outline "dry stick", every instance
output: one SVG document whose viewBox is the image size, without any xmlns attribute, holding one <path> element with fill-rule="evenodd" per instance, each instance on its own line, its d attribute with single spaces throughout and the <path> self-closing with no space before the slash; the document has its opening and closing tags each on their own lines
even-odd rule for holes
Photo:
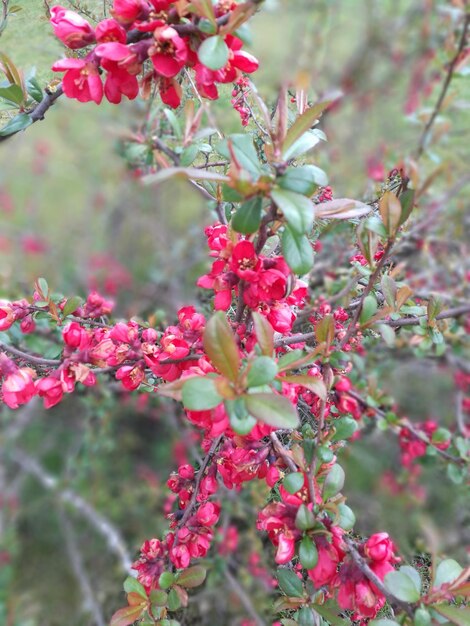
<svg viewBox="0 0 470 626">
<path fill-rule="evenodd" d="M 238 581 L 230 572 L 227 568 L 224 571 L 224 575 L 229 583 L 231 588 L 236 594 L 239 598 L 244 607 L 254 621 L 256 622 L 257 626 L 266 626 L 265 622 L 259 615 L 253 605 L 249 597 Z"/>
<path fill-rule="evenodd" d="M 412 606 L 409 604 L 400 600 L 386 588 L 382 581 L 372 570 L 365 559 L 359 553 L 354 542 L 350 537 L 344 536 L 344 540 L 347 546 L 352 559 L 356 565 L 360 570 L 377 588 L 387 600 L 391 604 L 399 608 L 412 617 L 414 613 Z"/>
<path fill-rule="evenodd" d="M 429 318 L 427 315 L 416 317 L 410 317 L 393 320 L 382 320 L 380 323 L 388 325 L 392 327 L 412 326 L 420 324 L 421 320 Z M 435 318 L 437 320 L 441 320 L 449 318 L 456 318 L 465 314 L 470 313 L 470 304 L 463 305 L 445 310 L 438 314 Z"/>
<path fill-rule="evenodd" d="M 211 461 L 213 456 L 223 437 L 223 435 L 219 435 L 213 442 L 209 451 L 205 457 L 202 464 L 199 469 L 192 496 L 187 506 L 184 510 L 184 513 L 177 526 L 178 529 L 184 526 L 184 525 L 191 515 L 195 506 L 199 492 L 200 484 L 204 476 L 205 471 Z M 176 545 L 177 539 L 176 537 L 174 546 Z"/>
<path fill-rule="evenodd" d="M 72 569 L 79 584 L 83 598 L 83 606 L 84 610 L 92 615 L 96 626 L 107 626 L 100 606 L 97 602 L 93 592 L 93 588 L 90 579 L 86 570 L 73 526 L 62 507 L 59 508 L 59 517 L 65 540 L 66 548 L 70 561 Z"/>
<path fill-rule="evenodd" d="M 275 452 L 281 457 L 292 472 L 297 472 L 298 470 L 296 463 L 293 460 L 287 453 L 287 452 L 277 435 L 275 431 L 270 434 L 270 438 L 274 448 Z"/>
<path fill-rule="evenodd" d="M 58 479 L 51 475 L 39 464 L 37 460 L 27 454 L 18 448 L 14 448 L 8 452 L 12 458 L 23 470 L 36 478 L 44 488 L 54 493 L 59 500 L 63 503 L 71 505 L 77 512 L 85 518 L 96 531 L 104 537 L 109 548 L 119 559 L 122 568 L 127 574 L 132 574 L 132 560 L 127 547 L 119 531 L 110 521 L 97 511 L 86 501 L 79 495 L 69 489 L 60 489 Z"/>
<path fill-rule="evenodd" d="M 414 435 L 419 439 L 428 445 L 432 446 L 438 454 L 447 460 L 458 465 L 466 465 L 467 463 L 465 459 L 453 456 L 444 450 L 440 449 L 433 444 L 427 436 L 418 429 L 408 420 L 402 418 L 401 425 L 408 429 Z M 359 394 L 351 390 L 346 393 L 354 398 L 365 407 L 373 411 L 378 416 L 382 418 L 386 418 L 385 412 L 379 408 L 370 406 L 364 398 Z"/>
<path fill-rule="evenodd" d="M 465 16 L 464 24 L 457 51 L 450 63 L 448 67 L 447 74 L 437 101 L 433 111 L 426 125 L 420 138 L 416 155 L 417 160 L 421 157 L 425 149 L 428 136 L 440 111 L 452 79 L 454 71 L 463 50 L 466 44 L 466 40 L 470 22 L 470 13 Z"/>
<path fill-rule="evenodd" d="M 360 317 L 365 299 L 372 290 L 375 283 L 379 276 L 384 265 L 387 260 L 395 240 L 392 238 L 388 240 L 382 257 L 379 261 L 374 271 L 371 275 L 365 288 L 361 295 L 357 308 L 356 308 L 351 321 L 343 338 L 339 346 L 339 350 L 342 350 L 356 332 L 356 327 Z"/>
</svg>

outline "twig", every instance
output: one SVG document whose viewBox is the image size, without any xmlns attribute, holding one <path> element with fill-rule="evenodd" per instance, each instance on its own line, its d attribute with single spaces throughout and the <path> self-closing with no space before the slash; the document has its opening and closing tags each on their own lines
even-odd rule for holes
<svg viewBox="0 0 470 626">
<path fill-rule="evenodd" d="M 307 333 L 300 333 L 293 335 L 289 337 L 282 338 L 275 340 L 274 345 L 275 347 L 279 347 L 289 345 L 294 343 L 298 343 L 305 342 L 311 339 L 315 339 L 316 335 L 315 332 L 309 332 Z"/>
<path fill-rule="evenodd" d="M 390 604 L 394 605 L 404 611 L 408 615 L 412 617 L 414 613 L 412 605 L 400 600 L 386 588 L 381 579 L 372 571 L 367 562 L 359 553 L 353 540 L 349 536 L 344 536 L 344 540 L 347 546 L 352 559 L 361 572 L 370 580 Z"/>
<path fill-rule="evenodd" d="M 434 448 L 437 454 L 438 454 L 445 459 L 457 465 L 466 465 L 467 461 L 462 458 L 456 457 L 445 451 L 435 446 L 429 438 L 412 424 L 409 420 L 402 418 L 400 424 L 396 425 L 394 430 L 398 431 L 402 425 L 406 428 L 416 437 L 428 445 Z M 386 418 L 386 415 L 384 411 L 377 407 L 370 406 L 364 398 L 359 394 L 352 390 L 348 390 L 347 394 L 354 398 L 365 407 L 373 411 L 377 415 L 382 418 Z"/>
<path fill-rule="evenodd" d="M 365 299 L 372 290 L 375 283 L 379 276 L 384 265 L 387 260 L 394 243 L 394 239 L 392 238 L 388 240 L 388 241 L 383 254 L 374 271 L 371 275 L 366 286 L 361 295 L 357 308 L 356 308 L 350 323 L 342 340 L 339 346 L 339 350 L 342 350 L 356 332 L 356 327 L 360 317 Z"/>
<path fill-rule="evenodd" d="M 259 615 L 253 605 L 250 598 L 242 587 L 238 581 L 230 572 L 227 567 L 224 570 L 225 579 L 226 578 L 230 585 L 230 590 L 234 591 L 240 600 L 245 609 L 249 614 L 252 619 L 256 622 L 257 626 L 266 626 L 265 622 Z"/>
<path fill-rule="evenodd" d="M 104 537 L 109 548 L 119 559 L 122 569 L 129 574 L 132 573 L 132 560 L 126 545 L 119 531 L 110 521 L 97 511 L 86 501 L 79 495 L 70 489 L 60 489 L 59 483 L 58 479 L 51 475 L 39 464 L 37 460 L 27 454 L 23 451 L 17 448 L 13 448 L 9 453 L 14 462 L 18 464 L 23 470 L 36 478 L 45 489 L 54 493 L 59 500 L 63 503 L 71 505 L 79 514 L 83 516 L 98 533 Z"/>
<path fill-rule="evenodd" d="M 270 438 L 273 444 L 274 449 L 280 457 L 281 457 L 292 472 L 297 472 L 298 470 L 297 466 L 291 457 L 287 453 L 287 451 L 277 436 L 275 432 L 270 433 Z"/>
<path fill-rule="evenodd" d="M 419 141 L 416 156 L 417 160 L 421 157 L 425 149 L 428 136 L 436 119 L 439 114 L 453 76 L 454 71 L 466 43 L 467 34 L 470 23 L 470 13 L 465 16 L 463 28 L 456 53 L 449 64 L 445 80 L 442 87 L 441 91 L 432 113 L 423 131 Z"/>
<path fill-rule="evenodd" d="M 41 357 L 37 357 L 16 348 L 1 341 L 0 342 L 0 350 L 10 354 L 18 357 L 25 361 L 38 365 L 53 366 L 57 366 L 61 364 L 61 361 L 57 359 L 46 359 Z"/>
<path fill-rule="evenodd" d="M 73 527 L 64 510 L 60 506 L 59 513 L 59 517 L 65 539 L 65 543 L 72 569 L 79 584 L 82 594 L 84 603 L 84 610 L 92 615 L 96 626 L 107 626 L 100 607 L 95 598 L 89 577 L 84 565 L 83 560 Z"/>
<path fill-rule="evenodd" d="M 419 325 L 421 321 L 428 318 L 427 314 L 422 316 L 414 317 L 407 317 L 396 320 L 381 320 L 380 323 L 388 325 L 392 327 L 412 326 Z M 451 308 L 441 312 L 434 318 L 437 320 L 441 320 L 451 318 L 456 318 L 465 314 L 470 313 L 470 304 L 466 304 L 458 307 Z"/>
</svg>

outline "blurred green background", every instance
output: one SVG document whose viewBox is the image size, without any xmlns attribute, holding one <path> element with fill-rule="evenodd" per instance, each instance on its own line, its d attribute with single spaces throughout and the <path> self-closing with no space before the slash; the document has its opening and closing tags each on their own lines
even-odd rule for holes
<svg viewBox="0 0 470 626">
<path fill-rule="evenodd" d="M 170 318 L 181 304 L 197 301 L 193 282 L 208 264 L 201 226 L 214 220 L 197 191 L 180 182 L 157 189 L 141 185 L 126 162 L 126 142 L 145 120 L 146 106 L 141 103 L 83 105 L 61 98 L 43 120 L 0 146 L 0 298 L 31 294 L 34 279 L 44 275 L 53 289 L 71 295 L 96 286 L 116 297 L 118 315 L 158 314 Z M 311 97 L 342 88 L 345 98 L 321 122 L 330 142 L 317 148 L 316 162 L 328 172 L 335 195 L 361 198 L 375 190 L 369 175 L 374 166 L 384 165 L 385 173 L 414 151 L 421 130 L 420 113 L 405 114 L 420 80 L 426 85 L 427 99 L 418 88 L 418 113 L 434 104 L 446 57 L 445 44 L 453 16 L 452 4 L 420 0 L 270 0 L 251 23 L 252 51 L 262 62 L 255 80 L 261 93 L 272 100 L 282 79 L 299 73 L 309 80 Z M 46 414 L 37 405 L 14 443 L 39 460 L 46 471 L 60 479 L 60 488 L 72 487 L 119 528 L 133 556 L 145 538 L 159 536 L 166 526 L 161 511 L 168 467 L 175 467 L 170 442 L 185 441 L 168 405 L 151 398 L 132 399 L 99 389 L 90 396 L 71 398 Z M 56 499 L 12 459 L 5 445 L 0 474 L 0 543 L 5 557 L 0 562 L 0 624 L 11 626 L 94 625 L 70 558 L 70 524 L 105 619 L 124 601 L 120 589 L 123 572 L 99 535 L 71 511 L 61 512 Z M 358 532 L 389 531 L 410 557 L 431 540 L 439 550 L 464 558 L 469 536 L 468 494 L 448 481 L 439 463 L 427 465 L 416 489 L 393 500 L 382 477 L 384 470 L 400 476 L 398 445 L 393 436 L 374 431 L 352 447 L 344 459 L 349 469 L 346 490 L 358 518 Z M 377 355 L 371 365 L 387 390 L 393 390 L 403 412 L 413 419 L 436 417 L 445 425 L 453 424 L 455 409 L 451 375 L 434 364 L 406 362 L 389 351 Z M 51 34 L 42 0 L 17 0 L 18 10 L 0 37 L 0 49 L 27 73 L 34 65 L 41 85 L 55 77 L 49 68 L 64 51 Z M 453 87 L 452 122 L 444 115 L 436 127 L 448 131 L 440 145 L 426 160 L 428 171 L 442 166 L 447 174 L 430 189 L 437 195 L 464 176 L 469 143 L 468 82 L 458 77 Z M 451 218 L 435 225 L 440 237 L 465 241 L 464 209 L 468 180 L 449 206 Z M 199 616 L 184 624 L 210 624 L 211 611 L 217 606 L 223 624 L 239 625 L 243 610 L 231 610 L 211 591 L 199 599 Z M 213 112 L 223 130 L 240 131 L 239 117 L 229 106 L 217 102 Z M 19 416 L 3 409 L 3 440 Z M 425 271 L 430 259 L 422 255 L 416 258 L 416 272 Z M 260 597 L 266 592 L 245 572 L 246 581 Z M 80 2 L 82 7 L 99 13 L 103 2 Z M 243 527 L 245 514 L 232 503 L 234 516 Z M 260 496 L 248 490 L 247 501 L 256 503 Z"/>
</svg>

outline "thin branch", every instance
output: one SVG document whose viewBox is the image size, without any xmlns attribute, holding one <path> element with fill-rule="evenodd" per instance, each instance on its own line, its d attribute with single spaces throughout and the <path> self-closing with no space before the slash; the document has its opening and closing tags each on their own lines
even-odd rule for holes
<svg viewBox="0 0 470 626">
<path fill-rule="evenodd" d="M 46 359 L 41 357 L 37 357 L 32 355 L 12 346 L 0 341 L 0 350 L 22 359 L 23 360 L 33 364 L 45 366 L 57 366 L 61 364 L 61 360 L 55 359 Z"/>
<path fill-rule="evenodd" d="M 434 448 L 437 454 L 443 458 L 457 465 L 466 465 L 467 461 L 461 457 L 456 457 L 445 451 L 435 446 L 429 438 L 412 424 L 409 420 L 402 418 L 400 424 L 396 425 L 395 430 L 399 430 L 400 427 L 405 427 L 416 437 L 428 445 Z M 386 418 L 385 412 L 379 408 L 371 406 L 361 395 L 352 390 L 351 390 L 346 393 L 354 398 L 365 407 L 373 411 L 378 416 L 382 418 Z"/>
<path fill-rule="evenodd" d="M 383 255 L 377 264 L 376 268 L 369 278 L 368 282 L 360 297 L 359 302 L 344 336 L 339 346 L 339 350 L 342 350 L 356 332 L 356 327 L 360 317 L 365 299 L 372 290 L 375 283 L 378 278 L 383 267 L 388 258 L 389 255 L 394 244 L 394 240 L 392 237 L 387 243 Z"/>
<path fill-rule="evenodd" d="M 446 77 L 439 96 L 432 113 L 423 131 L 419 141 L 416 156 L 417 160 L 421 157 L 425 149 L 428 138 L 436 119 L 439 114 L 454 74 L 454 70 L 465 47 L 467 35 L 470 23 L 470 14 L 466 14 L 463 28 L 456 53 L 449 64 L 447 71 Z"/>
<path fill-rule="evenodd" d="M 422 316 L 414 317 L 407 317 L 395 320 L 381 320 L 380 323 L 388 325 L 392 327 L 412 326 L 419 325 L 421 321 L 427 319 L 427 314 Z M 435 320 L 441 320 L 451 318 L 456 318 L 468 313 L 470 313 L 470 304 L 467 304 L 448 309 L 436 315 Z"/>
<path fill-rule="evenodd" d="M 79 584 L 83 598 L 83 606 L 84 610 L 92 615 L 94 622 L 97 626 L 107 626 L 100 607 L 95 598 L 91 582 L 85 567 L 74 529 L 64 510 L 61 506 L 59 512 L 59 517 L 65 539 L 65 543 L 72 569 Z"/>
<path fill-rule="evenodd" d="M 391 605 L 393 605 L 399 608 L 407 614 L 408 616 L 413 617 L 414 612 L 411 604 L 409 604 L 400 600 L 386 588 L 381 579 L 372 570 L 365 559 L 359 553 L 353 540 L 349 536 L 344 536 L 344 540 L 347 546 L 350 555 L 355 564 L 366 577 L 370 580 Z"/>
<path fill-rule="evenodd" d="M 281 457 L 292 472 L 297 472 L 298 468 L 294 461 L 289 455 L 275 432 L 270 433 L 270 438 L 274 448 L 275 452 Z"/>
<path fill-rule="evenodd" d="M 253 605 L 250 598 L 245 591 L 238 581 L 230 572 L 226 567 L 224 570 L 225 579 L 226 578 L 230 585 L 230 590 L 235 592 L 245 609 L 258 626 L 266 626 L 266 622 L 260 617 Z"/>
<path fill-rule="evenodd" d="M 27 454 L 23 451 L 17 448 L 13 448 L 9 453 L 14 462 L 18 464 L 24 471 L 34 476 L 45 489 L 54 493 L 60 502 L 71 505 L 81 516 L 85 518 L 96 531 L 105 538 L 108 547 L 119 559 L 122 569 L 128 574 L 132 573 L 132 560 L 127 547 L 118 529 L 106 518 L 92 507 L 87 501 L 70 489 L 60 489 L 59 482 L 57 478 L 50 474 L 39 464 L 37 460 Z"/>
</svg>

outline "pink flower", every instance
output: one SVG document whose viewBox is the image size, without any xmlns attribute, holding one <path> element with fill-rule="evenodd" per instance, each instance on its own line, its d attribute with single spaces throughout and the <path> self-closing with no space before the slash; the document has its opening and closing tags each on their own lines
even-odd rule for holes
<svg viewBox="0 0 470 626">
<path fill-rule="evenodd" d="M 175 29 L 170 26 L 163 26 L 155 30 L 154 34 L 155 42 L 149 49 L 149 56 L 157 73 L 166 78 L 171 78 L 177 75 L 185 64 L 188 58 L 188 48 L 186 42 L 180 37 Z"/>
<path fill-rule="evenodd" d="M 170 549 L 170 558 L 175 567 L 179 569 L 183 569 L 188 567 L 190 563 L 191 556 L 187 546 L 183 544 L 179 544 Z"/>
<path fill-rule="evenodd" d="M 58 378 L 52 376 L 48 376 L 37 381 L 36 382 L 36 388 L 40 397 L 44 398 L 44 407 L 47 409 L 53 407 L 61 401 L 64 392 L 62 384 Z"/>
<path fill-rule="evenodd" d="M 280 533 L 278 537 L 278 546 L 277 551 L 275 557 L 275 562 L 278 564 L 284 564 L 290 561 L 293 557 L 295 553 L 295 542 L 294 537 L 290 534 L 284 533 Z"/>
<path fill-rule="evenodd" d="M 126 43 L 126 31 L 115 19 L 105 19 L 98 23 L 95 29 L 96 40 L 99 44 L 111 42 L 118 42 L 124 44 Z"/>
<path fill-rule="evenodd" d="M 3 400 L 6 405 L 12 409 L 16 409 L 21 405 L 29 402 L 36 393 L 35 386 L 32 377 L 32 371 L 28 368 L 17 368 L 16 371 L 12 371 L 6 375 L 3 381 L 2 388 Z"/>
<path fill-rule="evenodd" d="M 0 300 L 0 331 L 5 331 L 9 329 L 16 320 L 16 317 L 9 301 Z"/>
<path fill-rule="evenodd" d="M 364 545 L 364 551 L 367 557 L 375 561 L 391 560 L 394 555 L 394 545 L 387 533 L 383 532 L 381 533 L 377 533 L 371 536 Z"/>
<path fill-rule="evenodd" d="M 220 505 L 216 503 L 206 502 L 198 510 L 196 515 L 197 519 L 201 525 L 210 527 L 216 524 L 219 518 L 220 512 Z"/>
<path fill-rule="evenodd" d="M 114 0 L 113 7 L 111 13 L 116 20 L 126 25 L 130 25 L 138 19 L 144 19 L 148 16 L 149 10 L 148 4 L 143 0 Z"/>
<path fill-rule="evenodd" d="M 136 54 L 127 46 L 122 43 L 115 41 L 101 44 L 95 49 L 95 53 L 101 60 L 101 64 L 107 72 L 104 88 L 104 92 L 106 97 L 112 104 L 120 104 L 123 94 L 131 100 L 136 98 L 139 92 L 138 80 L 134 74 L 136 69 L 140 70 L 140 64 L 137 59 Z M 130 73 L 127 68 L 133 70 Z"/>
<path fill-rule="evenodd" d="M 52 67 L 52 70 L 58 72 L 65 72 L 62 83 L 64 92 L 68 97 L 76 99 L 81 102 L 93 101 L 99 105 L 103 96 L 103 85 L 99 74 L 98 65 L 86 57 L 85 59 L 72 58 L 68 58 L 57 61 Z"/>
<path fill-rule="evenodd" d="M 54 33 L 65 45 L 71 49 L 78 49 L 87 46 L 95 41 L 95 34 L 90 24 L 78 14 L 63 7 L 59 6 L 55 6 L 50 9 L 51 17 L 50 21 L 54 29 Z"/>
<path fill-rule="evenodd" d="M 137 389 L 145 378 L 145 373 L 143 367 L 139 364 L 133 366 L 131 365 L 127 365 L 123 366 L 117 370 L 116 374 L 116 378 L 121 381 L 123 386 L 126 390 L 131 391 Z"/>
</svg>

